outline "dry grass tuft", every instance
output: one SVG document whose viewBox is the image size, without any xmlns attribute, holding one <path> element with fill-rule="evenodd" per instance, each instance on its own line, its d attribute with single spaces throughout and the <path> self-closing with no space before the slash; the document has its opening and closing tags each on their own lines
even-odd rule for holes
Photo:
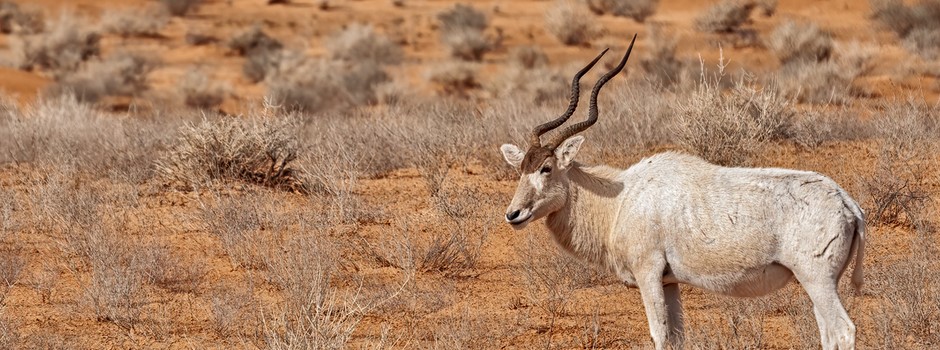
<svg viewBox="0 0 940 350">
<path fill-rule="evenodd" d="M 120 53 L 101 60 L 90 61 L 87 65 L 77 72 L 64 74 L 48 91 L 52 96 L 65 95 L 74 95 L 83 102 L 95 103 L 105 96 L 138 96 L 149 89 L 147 78 L 148 74 L 156 68 L 156 62 L 139 54 L 125 53 Z"/>
<path fill-rule="evenodd" d="M 452 8 L 436 15 L 441 27 L 441 40 L 449 50 L 452 56 L 460 59 L 472 61 L 480 61 L 485 54 L 493 49 L 494 45 L 484 33 L 488 25 L 486 15 L 470 6 L 462 4 L 457 4 Z"/>
<path fill-rule="evenodd" d="M 877 49 L 855 43 L 849 44 L 836 44 L 833 57 L 826 61 L 818 62 L 807 60 L 793 60 L 782 67 L 778 77 L 781 92 L 787 96 L 802 102 L 820 104 L 846 104 L 853 97 L 862 97 L 871 94 L 853 84 L 857 78 L 872 69 L 872 58 Z"/>
<path fill-rule="evenodd" d="M 545 67 L 549 62 L 548 57 L 540 47 L 536 46 L 520 46 L 512 48 L 509 52 L 508 61 L 510 65 L 518 66 L 524 69 L 533 69 Z"/>
<path fill-rule="evenodd" d="M 227 45 L 230 49 L 243 56 L 253 54 L 254 52 L 273 51 L 279 50 L 283 48 L 283 44 L 278 40 L 270 36 L 263 31 L 261 27 L 256 25 L 245 31 L 238 33 L 230 39 Z"/>
<path fill-rule="evenodd" d="M 26 70 L 40 69 L 54 76 L 58 76 L 76 71 L 83 62 L 99 54 L 100 50 L 99 46 L 100 36 L 86 21 L 68 12 L 63 12 L 56 21 L 46 24 L 47 31 L 35 34 L 28 34 L 24 33 L 16 37 L 17 40 L 13 42 L 13 48 L 17 55 L 17 67 Z"/>
<path fill-rule="evenodd" d="M 872 11 L 871 18 L 897 34 L 903 41 L 906 48 L 928 59 L 936 58 L 940 53 L 940 6 L 940 2 L 931 0 L 920 1 L 910 6 L 899 0 L 870 0 Z"/>
<path fill-rule="evenodd" d="M 609 13 L 615 16 L 631 17 L 638 22 L 644 22 L 646 18 L 652 16 L 655 12 L 659 0 L 588 0 L 587 4 L 590 10 L 596 14 L 601 15 Z"/>
<path fill-rule="evenodd" d="M 202 0 L 160 0 L 164 8 L 172 15 L 181 17 L 185 16 L 196 9 L 202 4 Z"/>
<path fill-rule="evenodd" d="M 427 74 L 427 79 L 436 85 L 444 94 L 461 95 L 466 95 L 469 90 L 480 87 L 480 83 L 477 81 L 478 67 L 472 64 L 461 62 L 446 62 L 431 69 Z"/>
<path fill-rule="evenodd" d="M 297 121 L 291 118 L 222 118 L 214 120 L 205 119 L 198 123 L 188 124 L 180 129 L 178 140 L 157 163 L 157 169 L 164 179 L 188 189 L 195 189 L 210 185 L 216 181 L 235 180 L 278 188 L 282 188 L 306 192 L 305 187 L 298 171 L 291 167 L 291 163 L 296 159 L 301 150 L 295 136 Z"/>
<path fill-rule="evenodd" d="M 372 26 L 366 25 L 354 24 L 331 36 L 326 45 L 332 59 L 354 62 L 377 64 L 399 64 L 402 59 L 401 48 L 386 37 L 376 33 Z"/>
<path fill-rule="evenodd" d="M 642 59 L 640 63 L 644 70 L 648 73 L 645 77 L 658 86 L 666 87 L 681 86 L 691 83 L 691 65 L 677 58 L 676 53 L 678 42 L 678 37 L 671 33 L 667 33 L 665 29 L 660 24 L 652 23 L 648 25 L 648 33 L 647 40 L 649 47 L 649 54 Z"/>
<path fill-rule="evenodd" d="M 935 107 L 925 106 L 911 101 L 906 104 L 901 104 L 889 107 L 881 117 L 876 120 L 875 129 L 880 131 L 883 137 L 874 173 L 861 178 L 862 189 L 869 195 L 867 214 L 869 222 L 884 224 L 908 226 L 923 230 L 928 226 L 926 211 L 934 192 L 929 184 L 933 175 L 926 164 L 936 160 L 936 151 L 940 141 L 936 136 L 940 129 L 940 114 Z"/>
<path fill-rule="evenodd" d="M 583 8 L 569 1 L 559 0 L 546 12 L 546 29 L 565 45 L 584 45 L 596 38 L 601 34 L 601 30 L 592 14 Z"/>
<path fill-rule="evenodd" d="M 103 14 L 101 19 L 104 30 L 108 33 L 116 34 L 125 37 L 159 37 L 161 31 L 169 21 L 169 15 L 160 9 L 138 9 L 134 10 L 128 10 L 108 11 Z"/>
<path fill-rule="evenodd" d="M 720 65 L 718 75 L 712 80 L 703 76 L 702 80 L 689 98 L 678 102 L 676 127 L 677 142 L 686 150 L 716 164 L 731 166 L 747 165 L 752 157 L 769 141 L 786 137 L 792 122 L 794 113 L 790 106 L 790 102 L 781 97 L 772 86 L 758 90 L 752 89 L 746 81 L 736 81 L 730 95 L 720 89 L 723 69 Z"/>
<path fill-rule="evenodd" d="M 269 78 L 268 96 L 278 104 L 288 109 L 310 113 L 348 109 L 358 106 L 377 103 L 376 88 L 390 79 L 383 67 L 366 62 L 346 62 L 307 58 L 298 53 L 283 55 L 276 71 Z"/>
<path fill-rule="evenodd" d="M 755 6 L 754 1 L 744 0 L 724 0 L 712 6 L 702 14 L 695 19 L 695 28 L 702 32 L 719 33 L 729 33 L 734 32 L 749 19 L 751 12 Z"/>
<path fill-rule="evenodd" d="M 213 109 L 217 108 L 221 105 L 229 91 L 228 87 L 217 80 L 211 78 L 201 70 L 192 69 L 187 72 L 179 83 L 179 93 L 183 98 L 184 103 L 189 107 L 201 109 Z"/>
<path fill-rule="evenodd" d="M 3 0 L 0 4 L 0 33 L 7 34 L 33 34 L 40 33 L 44 30 L 45 24 L 43 19 L 42 12 L 34 10 L 27 10 L 21 9 L 17 3 Z"/>
<path fill-rule="evenodd" d="M 831 34 L 823 31 L 813 23 L 802 23 L 788 20 L 774 29 L 768 41 L 768 46 L 783 64 L 827 61 L 833 52 L 833 42 Z"/>
</svg>

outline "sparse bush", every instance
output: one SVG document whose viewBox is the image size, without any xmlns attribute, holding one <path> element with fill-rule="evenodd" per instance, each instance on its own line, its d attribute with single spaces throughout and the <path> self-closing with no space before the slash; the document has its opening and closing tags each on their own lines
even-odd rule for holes
<svg viewBox="0 0 940 350">
<path fill-rule="evenodd" d="M 510 64 L 518 66 L 525 69 L 531 69 L 545 67 L 548 63 L 548 58 L 542 49 L 536 46 L 518 46 L 520 47 L 515 47 L 509 51 L 509 56 L 508 60 Z"/>
<path fill-rule="evenodd" d="M 357 283 L 355 279 L 343 276 L 338 269 L 342 263 L 329 242 L 321 237 L 301 236 L 291 240 L 275 255 L 269 256 L 268 265 L 274 284 L 284 291 L 285 303 L 277 312 L 265 316 L 264 341 L 269 348 L 276 349 L 337 349 L 345 347 L 364 316 L 365 304 L 358 288 L 352 286 L 353 290 L 348 292 L 340 289 L 334 284 L 342 279 L 346 284 Z"/>
<path fill-rule="evenodd" d="M 480 61 L 486 53 L 492 50 L 493 46 L 491 42 L 482 31 L 471 28 L 464 29 L 456 30 L 442 34 L 442 38 L 444 45 L 448 47 L 451 56 L 461 59 L 471 61 Z"/>
<path fill-rule="evenodd" d="M 914 52 L 925 58 L 932 59 L 937 58 L 940 54 L 940 25 L 936 28 L 918 28 L 911 30 L 905 38 L 903 43 L 905 48 L 912 52 Z M 940 16 L 938 16 L 938 20 L 940 20 Z"/>
<path fill-rule="evenodd" d="M 755 6 L 754 1 L 744 0 L 720 0 L 722 1 L 712 6 L 695 20 L 695 26 L 699 31 L 715 33 L 730 33 L 735 31 L 749 19 L 751 12 Z"/>
<path fill-rule="evenodd" d="M 201 46 L 210 44 L 215 43 L 220 40 L 214 36 L 198 31 L 189 31 L 185 34 L 184 41 L 189 45 L 197 46 Z"/>
<path fill-rule="evenodd" d="M 240 33 L 231 38 L 228 44 L 228 48 L 243 56 L 250 55 L 256 52 L 276 51 L 283 48 L 283 44 L 278 40 L 270 36 L 263 31 L 261 27 L 256 25 L 251 28 Z"/>
<path fill-rule="evenodd" d="M 161 0 L 162 4 L 169 13 L 174 16 L 186 16 L 190 12 L 196 9 L 202 2 L 202 0 Z"/>
<path fill-rule="evenodd" d="M 279 49 L 271 49 L 269 50 L 253 50 L 247 56 L 242 68 L 245 76 L 250 82 L 255 83 L 261 82 L 274 73 L 276 73 L 282 63 L 291 55 L 297 54 Z"/>
<path fill-rule="evenodd" d="M 48 91 L 53 95 L 73 94 L 80 100 L 85 102 L 94 103 L 106 96 L 137 96 L 149 89 L 149 84 L 146 77 L 156 66 L 153 61 L 138 54 L 120 53 L 101 60 L 92 61 L 79 71 L 72 74 L 66 74 L 53 86 Z"/>
<path fill-rule="evenodd" d="M 180 81 L 179 92 L 182 96 L 186 105 L 194 108 L 205 109 L 217 108 L 224 100 L 227 90 L 224 86 L 217 82 L 201 71 L 195 70 L 190 70 Z"/>
<path fill-rule="evenodd" d="M 240 334 L 239 330 L 250 328 L 257 326 L 256 324 L 245 324 L 246 319 L 249 320 L 253 319 L 254 310 L 258 308 L 257 302 L 252 294 L 253 290 L 249 284 L 242 289 L 228 288 L 221 288 L 214 290 L 210 298 L 213 329 L 219 337 L 228 337 Z"/>
<path fill-rule="evenodd" d="M 156 37 L 160 35 L 160 30 L 168 23 L 169 19 L 165 12 L 158 10 L 149 9 L 151 10 L 130 10 L 108 11 L 103 14 L 101 20 L 106 32 L 119 35 L 123 37 L 143 36 L 146 37 Z"/>
<path fill-rule="evenodd" d="M 45 26 L 41 12 L 21 9 L 17 3 L 8 1 L 0 2 L 0 33 L 9 34 L 32 34 L 41 33 Z"/>
<path fill-rule="evenodd" d="M 214 120 L 206 119 L 198 123 L 187 125 L 180 129 L 179 139 L 157 163 L 158 170 L 166 180 L 180 184 L 190 189 L 202 187 L 219 180 L 236 180 L 268 186 L 304 191 L 304 187 L 300 175 L 291 166 L 301 149 L 293 133 L 296 121 L 290 118 L 273 118 L 269 119 L 257 118 L 222 118 Z"/>
<path fill-rule="evenodd" d="M 468 29 L 475 29 L 479 31 L 485 30 L 489 24 L 485 14 L 468 5 L 458 3 L 452 8 L 437 14 L 437 18 L 440 23 L 443 32 L 450 32 Z"/>
<path fill-rule="evenodd" d="M 67 12 L 63 12 L 56 21 L 46 25 L 48 31 L 33 35 L 21 35 L 14 43 L 18 56 L 18 67 L 25 70 L 39 69 L 47 72 L 54 76 L 58 76 L 76 71 L 83 62 L 99 54 L 100 49 L 99 45 L 100 35 L 84 21 Z"/>
<path fill-rule="evenodd" d="M 940 1 L 930 0 L 923 0 L 911 6 L 907 6 L 901 0 L 870 0 L 872 11 L 871 17 L 887 28 L 895 32 L 904 42 L 904 46 L 909 50 L 929 59 L 935 58 L 940 52 L 937 48 L 940 43 Z"/>
<path fill-rule="evenodd" d="M 5 305 L 5 299 L 10 289 L 18 283 L 21 275 L 25 267 L 26 262 L 23 256 L 20 252 L 13 250 L 5 249 L 0 251 L 0 305 Z"/>
<path fill-rule="evenodd" d="M 827 60 L 832 55 L 833 43 L 831 35 L 812 23 L 801 23 L 789 20 L 776 27 L 769 38 L 768 45 L 783 65 L 795 62 L 819 62 Z"/>
<path fill-rule="evenodd" d="M 836 45 L 835 55 L 827 61 L 822 62 L 804 61 L 794 61 L 782 67 L 778 81 L 781 93 L 800 102 L 823 104 L 831 103 L 844 104 L 853 96 L 862 96 L 867 94 L 853 83 L 857 78 L 871 69 L 871 59 L 874 52 L 874 48 L 863 46 L 857 43 L 845 45 Z"/>
<path fill-rule="evenodd" d="M 365 25 L 354 24 L 334 35 L 327 43 L 327 47 L 330 53 L 331 58 L 338 60 L 376 64 L 399 64 L 402 58 L 402 53 L 400 48 L 389 40 L 387 37 L 377 34 L 371 26 Z"/>
<path fill-rule="evenodd" d="M 481 86 L 477 80 L 477 68 L 472 64 L 460 62 L 447 62 L 431 69 L 428 73 L 428 80 L 437 85 L 445 94 L 458 94 L 456 95 L 466 94 L 468 90 Z"/>
<path fill-rule="evenodd" d="M 437 17 L 441 26 L 441 38 L 444 45 L 448 47 L 452 56 L 462 59 L 476 61 L 482 59 L 483 55 L 491 50 L 493 45 L 483 32 L 489 24 L 485 14 L 468 5 L 458 4 L 452 8 L 438 14 Z"/>
<path fill-rule="evenodd" d="M 776 8 L 778 4 L 778 0 L 756 0 L 755 3 L 756 7 L 761 10 L 761 13 L 765 16 L 770 17 L 774 15 L 776 11 Z"/>
<path fill-rule="evenodd" d="M 940 132 L 940 112 L 935 108 L 910 101 L 905 104 L 897 104 L 886 108 L 884 114 L 875 120 L 875 127 L 883 136 L 877 160 L 875 172 L 870 176 L 862 177 L 862 186 L 870 198 L 870 207 L 866 211 L 870 222 L 888 224 L 903 224 L 920 229 L 924 228 L 927 222 L 924 213 L 933 193 L 928 183 L 932 173 L 926 165 L 930 162 L 936 160 L 936 150 L 940 142 L 936 135 Z"/>
<path fill-rule="evenodd" d="M 390 79 L 387 73 L 379 66 L 367 63 L 342 62 L 318 59 L 311 59 L 298 55 L 294 55 L 282 60 L 276 73 L 269 79 L 268 96 L 275 102 L 288 109 L 312 113 L 330 110 L 348 109 L 357 106 L 376 103 L 377 99 L 375 92 L 376 87 Z"/>
<path fill-rule="evenodd" d="M 591 11 L 599 15 L 609 13 L 618 16 L 628 17 L 632 18 L 638 22 L 643 22 L 654 13 L 658 4 L 658 0 L 588 0 L 587 5 Z"/>
<path fill-rule="evenodd" d="M 558 0 L 555 5 L 546 12 L 546 26 L 549 32 L 551 33 L 565 45 L 582 45 L 588 43 L 600 34 L 600 29 L 592 14 L 586 10 L 568 1 L 562 0 Z"/>
<path fill-rule="evenodd" d="M 648 27 L 648 35 L 647 40 L 649 44 L 648 56 L 643 58 L 640 63 L 644 70 L 648 73 L 646 77 L 656 85 L 664 87 L 668 87 L 690 82 L 691 78 L 691 65 L 676 58 L 676 51 L 678 43 L 678 38 L 672 34 L 667 34 L 660 24 L 650 24 Z"/>
<path fill-rule="evenodd" d="M 709 81 L 703 74 L 703 79 L 689 98 L 678 101 L 676 128 L 677 141 L 684 149 L 716 164 L 730 166 L 747 165 L 750 159 L 766 142 L 786 137 L 792 122 L 793 112 L 788 101 L 784 99 L 771 87 L 765 87 L 761 90 L 755 90 L 742 81 L 736 81 L 730 94 L 725 94 L 719 86 L 722 73 L 720 69 L 714 81 Z"/>
<path fill-rule="evenodd" d="M 185 262 L 179 254 L 171 251 L 167 246 L 151 244 L 141 248 L 137 254 L 143 266 L 142 273 L 146 282 L 175 293 L 195 293 L 203 283 L 206 272 L 206 265 L 202 263 Z"/>
</svg>

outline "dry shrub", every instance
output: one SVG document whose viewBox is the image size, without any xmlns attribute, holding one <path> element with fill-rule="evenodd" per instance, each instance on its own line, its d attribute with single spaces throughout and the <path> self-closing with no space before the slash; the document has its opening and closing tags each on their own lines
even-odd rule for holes
<svg viewBox="0 0 940 350">
<path fill-rule="evenodd" d="M 900 253 L 896 250 L 892 250 L 891 262 L 875 265 L 871 272 L 867 272 L 866 281 L 871 290 L 877 290 L 879 297 L 872 318 L 877 327 L 876 332 L 871 338 L 879 340 L 876 347 L 885 349 L 920 348 L 929 347 L 940 342 L 940 278 L 933 272 L 936 267 L 934 258 L 938 252 L 935 238 L 924 232 L 920 232 L 909 240 L 910 252 Z"/>
<path fill-rule="evenodd" d="M 870 0 L 872 11 L 871 17 L 887 28 L 895 32 L 899 38 L 903 39 L 904 45 L 907 49 L 929 59 L 935 58 L 940 52 L 937 48 L 940 44 L 940 1 L 932 0 L 923 0 L 910 6 L 899 0 Z"/>
<path fill-rule="evenodd" d="M 362 285 L 352 276 L 344 276 L 339 269 L 342 263 L 331 243 L 323 237 L 300 236 L 292 239 L 275 254 L 270 254 L 266 260 L 271 280 L 283 291 L 284 302 L 279 310 L 264 316 L 264 341 L 269 349 L 339 349 L 344 348 L 361 321 L 366 310 L 360 288 L 355 285 L 351 285 L 351 290 L 341 290 L 337 285 L 341 283 Z"/>
<path fill-rule="evenodd" d="M 575 260 L 551 242 L 551 238 L 543 236 L 539 237 L 530 234 L 526 236 L 526 241 L 515 249 L 519 264 L 513 267 L 514 273 L 524 285 L 528 302 L 548 314 L 550 318 L 547 333 L 551 337 L 555 320 L 559 317 L 569 315 L 572 295 L 576 290 L 597 285 L 604 281 L 605 275 L 588 266 L 584 262 Z"/>
<path fill-rule="evenodd" d="M 700 31 L 714 33 L 729 33 L 734 32 L 749 19 L 751 12 L 755 6 L 754 1 L 744 0 L 720 0 L 722 1 L 710 7 L 702 14 L 695 19 L 695 27 Z"/>
<path fill-rule="evenodd" d="M 48 89 L 48 93 L 54 96 L 61 95 L 75 95 L 80 101 L 94 103 L 107 96 L 138 96 L 149 89 L 147 78 L 148 74 L 156 68 L 156 63 L 152 60 L 139 54 L 125 53 L 120 53 L 101 60 L 91 61 L 80 70 L 73 73 L 68 73 L 61 77 L 57 83 Z"/>
<path fill-rule="evenodd" d="M 480 61 L 486 53 L 493 49 L 493 45 L 483 32 L 472 28 L 465 28 L 442 34 L 442 40 L 444 45 L 448 47 L 451 56 L 464 60 L 471 61 Z"/>
<path fill-rule="evenodd" d="M 205 119 L 198 123 L 189 123 L 179 130 L 179 139 L 157 163 L 157 168 L 161 175 L 168 181 L 182 185 L 188 189 L 196 189 L 221 180 L 235 180 L 278 188 L 305 191 L 301 176 L 291 165 L 301 151 L 295 135 L 296 120 L 288 117 L 274 118 L 255 118 L 221 118 L 213 120 Z"/>
<path fill-rule="evenodd" d="M 540 47 L 536 46 L 519 46 L 511 49 L 508 55 L 508 61 L 511 65 L 526 69 L 533 69 L 545 67 L 548 63 L 548 57 Z"/>
<path fill-rule="evenodd" d="M 256 325 L 255 314 L 258 307 L 258 303 L 253 294 L 253 286 L 250 284 L 240 288 L 229 286 L 220 287 L 213 290 L 210 296 L 212 323 L 212 329 L 219 336 L 225 338 L 244 334 L 246 331 L 255 329 Z"/>
<path fill-rule="evenodd" d="M 435 84 L 443 93 L 457 95 L 466 95 L 469 90 L 479 87 L 480 83 L 477 81 L 478 67 L 470 63 L 460 62 L 446 62 L 435 67 L 428 71 L 427 76 L 428 80 Z"/>
<path fill-rule="evenodd" d="M 590 10 L 596 14 L 601 15 L 607 13 L 617 16 L 629 17 L 639 22 L 644 22 L 645 19 L 653 15 L 658 4 L 658 0 L 588 0 L 587 4 Z"/>
<path fill-rule="evenodd" d="M 125 37 L 159 37 L 162 29 L 169 21 L 169 17 L 166 12 L 159 9 L 136 9 L 134 10 L 116 10 L 106 11 L 102 16 L 101 21 L 105 31 L 108 33 L 115 34 Z"/>
<path fill-rule="evenodd" d="M 450 32 L 469 28 L 481 31 L 485 30 L 489 24 L 485 14 L 468 5 L 458 3 L 451 9 L 438 13 L 436 17 L 440 23 L 443 32 Z"/>
<path fill-rule="evenodd" d="M 661 24 L 655 23 L 648 24 L 648 35 L 647 40 L 649 48 L 648 50 L 649 54 L 642 59 L 640 63 L 646 73 L 648 73 L 645 77 L 658 86 L 666 87 L 681 86 L 690 83 L 692 79 L 691 74 L 690 63 L 679 60 L 676 56 L 676 52 L 678 43 L 678 37 L 672 33 L 667 33 Z"/>
<path fill-rule="evenodd" d="M 288 109 L 310 113 L 348 109 L 358 106 L 377 103 L 376 87 L 390 79 L 382 67 L 368 62 L 346 62 L 318 59 L 311 59 L 298 54 L 283 56 L 276 73 L 269 77 L 268 97 L 280 105 Z"/>
<path fill-rule="evenodd" d="M 730 95 L 723 92 L 720 87 L 723 72 L 723 68 L 719 65 L 719 72 L 713 80 L 703 76 L 698 86 L 687 99 L 679 100 L 676 106 L 677 116 L 675 131 L 678 143 L 686 150 L 716 164 L 730 166 L 746 165 L 756 153 L 769 141 L 786 137 L 794 113 L 790 106 L 790 102 L 779 95 L 772 85 L 759 90 L 749 87 L 746 81 L 736 81 Z"/>
<path fill-rule="evenodd" d="M 88 188 L 80 188 L 76 190 L 66 190 L 65 196 L 55 210 L 58 212 L 55 219 L 64 235 L 61 245 L 69 258 L 73 274 L 88 268 L 90 275 L 84 285 L 84 303 L 91 307 L 98 320 L 111 322 L 125 329 L 129 329 L 139 323 L 144 296 L 145 270 L 144 261 L 140 258 L 138 244 L 125 235 L 128 207 L 109 194 L 102 194 Z"/>
<path fill-rule="evenodd" d="M 478 61 L 482 59 L 483 55 L 492 50 L 493 45 L 490 39 L 485 36 L 484 32 L 488 25 L 486 15 L 470 6 L 462 4 L 457 4 L 452 8 L 436 15 L 441 27 L 441 40 L 448 49 L 453 57 L 465 60 Z"/>
<path fill-rule="evenodd" d="M 883 137 L 874 172 L 869 176 L 862 176 L 861 181 L 863 191 L 867 192 L 869 197 L 866 210 L 869 221 L 873 223 L 892 224 L 901 224 L 923 230 L 927 228 L 926 208 L 934 194 L 929 185 L 932 181 L 933 173 L 929 169 L 929 164 L 936 160 L 936 151 L 938 143 L 937 133 L 940 132 L 940 116 L 936 108 L 910 101 L 905 104 L 894 104 L 887 107 L 884 115 L 875 120 L 875 128 L 881 132 Z"/>
<path fill-rule="evenodd" d="M 761 12 L 764 16 L 770 17 L 774 15 L 778 4 L 778 0 L 756 0 L 755 3 L 756 6 Z"/>
<path fill-rule="evenodd" d="M 4 1 L 0 3 L 0 33 L 7 34 L 32 34 L 41 33 L 44 29 L 45 25 L 43 19 L 42 12 L 35 10 L 22 10 L 17 3 L 9 1 Z"/>
<path fill-rule="evenodd" d="M 527 68 L 520 64 L 510 64 L 494 79 L 486 83 L 486 89 L 498 98 L 517 99 L 543 104 L 566 98 L 569 93 L 570 78 L 566 76 L 557 69 L 548 67 Z"/>
<path fill-rule="evenodd" d="M 77 100 L 74 96 L 65 95 L 60 97 L 39 99 L 31 108 L 19 110 L 0 130 L 0 143 L 7 151 L 0 154 L 0 161 L 46 165 L 58 172 L 73 168 L 88 176 L 108 178 L 118 184 L 130 183 L 139 184 L 154 175 L 153 155 L 160 152 L 173 135 L 172 131 L 180 122 L 184 114 L 155 114 L 150 118 L 130 118 L 123 115 L 103 112 Z"/>
<path fill-rule="evenodd" d="M 788 20 L 775 28 L 768 41 L 768 46 L 778 58 L 782 64 L 809 62 L 819 62 L 827 60 L 832 55 L 833 43 L 831 35 L 812 23 L 802 23 Z"/>
<path fill-rule="evenodd" d="M 383 64 L 399 64 L 402 59 L 401 49 L 386 37 L 378 34 L 374 31 L 373 27 L 369 25 L 354 24 L 331 36 L 326 45 L 332 59 L 362 63 Z"/>
<path fill-rule="evenodd" d="M 184 102 L 187 106 L 200 109 L 213 109 L 219 107 L 222 103 L 229 89 L 224 85 L 216 80 L 211 78 L 201 70 L 190 69 L 180 81 L 178 86 L 179 92 L 183 97 Z"/>
<path fill-rule="evenodd" d="M 263 231 L 267 216 L 258 197 L 242 198 L 223 197 L 216 199 L 214 204 L 203 204 L 201 215 L 206 231 L 217 237 L 228 256 L 233 266 L 249 269 L 260 269 L 264 267 L 264 254 L 274 246 L 275 233 Z"/>
<path fill-rule="evenodd" d="M 219 41 L 218 38 L 210 34 L 208 34 L 198 30 L 189 30 L 185 35 L 184 39 L 186 44 L 196 46 L 202 46 L 215 43 Z"/>
<path fill-rule="evenodd" d="M 790 288 L 784 288 L 769 295 L 755 298 L 740 298 L 706 295 L 710 299 L 717 301 L 704 316 L 694 317 L 688 313 L 684 315 L 686 332 L 685 344 L 687 348 L 698 350 L 725 349 L 762 349 L 770 346 L 767 342 L 769 334 L 765 334 L 764 326 L 770 319 L 778 316 L 782 313 L 792 318 L 794 328 L 795 340 L 790 344 L 813 345 L 819 342 L 811 303 L 802 291 L 796 291 L 792 284 Z"/>
<path fill-rule="evenodd" d="M 872 94 L 853 84 L 857 78 L 871 70 L 872 66 L 872 57 L 877 49 L 855 43 L 849 44 L 837 44 L 835 48 L 835 56 L 826 61 L 821 62 L 805 61 L 793 61 L 789 64 L 782 66 L 778 78 L 781 92 L 787 96 L 802 102 L 820 104 L 826 104 L 830 103 L 841 104 L 848 103 L 852 97 L 866 96 Z"/>
<path fill-rule="evenodd" d="M 99 44 L 100 36 L 87 21 L 68 12 L 63 12 L 56 21 L 46 24 L 47 31 L 35 34 L 22 34 L 12 43 L 18 57 L 17 67 L 27 70 L 39 69 L 56 76 L 76 71 L 83 62 L 99 54 L 100 50 Z"/>
<path fill-rule="evenodd" d="M 180 17 L 185 16 L 190 12 L 195 10 L 202 2 L 202 0 L 160 0 L 163 6 L 171 15 Z"/>
<path fill-rule="evenodd" d="M 592 40 L 600 35 L 601 31 L 594 16 L 588 11 L 581 7 L 569 1 L 562 0 L 558 0 L 546 13 L 545 23 L 548 30 L 552 34 L 565 45 L 582 45 L 587 44 Z"/>
<path fill-rule="evenodd" d="M 196 293 L 203 283 L 207 267 L 205 263 L 199 262 L 194 263 L 186 261 L 179 252 L 172 251 L 168 246 L 156 244 L 149 244 L 140 248 L 139 257 L 146 268 L 142 271 L 146 282 L 174 293 Z"/>
<path fill-rule="evenodd" d="M 247 30 L 239 33 L 232 37 L 227 44 L 230 49 L 243 56 L 250 55 L 254 52 L 259 51 L 275 51 L 283 48 L 283 44 L 278 40 L 265 33 L 261 27 L 256 25 Z"/>
<path fill-rule="evenodd" d="M 7 316 L 0 316 L 0 347 L 7 349 L 14 349 L 22 345 L 20 336 L 17 331 L 16 327 Z"/>
<path fill-rule="evenodd" d="M 17 250 L 7 248 L 7 249 L 0 250 L 0 305 L 5 305 L 5 300 L 8 293 L 11 288 L 19 283 L 20 277 L 26 265 L 26 261 L 22 254 Z"/>
</svg>

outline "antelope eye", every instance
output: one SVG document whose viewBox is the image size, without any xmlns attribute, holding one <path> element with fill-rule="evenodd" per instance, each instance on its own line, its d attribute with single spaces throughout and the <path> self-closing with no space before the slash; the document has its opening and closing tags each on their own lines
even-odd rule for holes
<svg viewBox="0 0 940 350">
<path fill-rule="evenodd" d="M 546 166 L 541 168 L 540 173 L 545 174 L 547 174 L 551 172 L 551 167 Z"/>
</svg>

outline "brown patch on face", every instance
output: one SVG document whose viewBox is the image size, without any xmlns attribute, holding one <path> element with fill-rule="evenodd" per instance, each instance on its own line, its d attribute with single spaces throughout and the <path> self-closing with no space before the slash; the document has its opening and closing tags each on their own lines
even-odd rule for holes
<svg viewBox="0 0 940 350">
<path fill-rule="evenodd" d="M 545 159 L 554 155 L 554 151 L 547 147 L 543 146 L 533 149 L 529 149 L 526 153 L 520 167 L 523 174 L 529 174 L 538 171 Z"/>
</svg>

